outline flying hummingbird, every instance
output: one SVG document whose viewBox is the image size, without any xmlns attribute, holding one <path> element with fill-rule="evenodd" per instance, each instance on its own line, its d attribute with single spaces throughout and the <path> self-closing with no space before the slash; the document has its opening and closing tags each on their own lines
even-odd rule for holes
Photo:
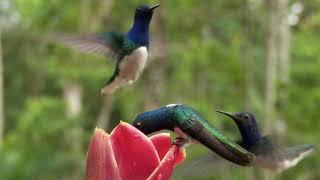
<svg viewBox="0 0 320 180">
<path fill-rule="evenodd" d="M 198 142 L 202 144 L 211 150 L 215 152 L 224 158 L 230 161 L 240 165 L 245 166 L 250 165 L 253 160 L 255 156 L 251 153 L 247 151 L 236 143 L 228 139 L 217 130 L 210 125 L 208 121 L 203 118 L 196 110 L 189 106 L 180 104 L 172 104 L 161 108 L 139 114 L 134 120 L 133 125 L 134 126 L 145 134 L 147 135 L 164 129 L 174 131 L 178 136 L 186 141 L 186 145 L 194 142 Z"/>
<path fill-rule="evenodd" d="M 253 165 L 263 168 L 272 170 L 277 172 L 281 172 L 287 169 L 296 165 L 300 161 L 313 152 L 315 146 L 308 144 L 298 145 L 291 147 L 281 147 L 277 141 L 270 136 L 262 136 L 258 128 L 258 125 L 254 115 L 248 112 L 241 112 L 233 114 L 228 113 L 221 111 L 216 111 L 226 115 L 234 120 L 237 125 L 240 132 L 243 142 L 239 143 L 242 147 L 256 155 Z"/>
<path fill-rule="evenodd" d="M 116 60 L 116 67 L 113 74 L 101 91 L 101 95 L 109 95 L 119 88 L 132 83 L 137 80 L 145 65 L 148 57 L 149 37 L 149 25 L 152 18 L 153 12 L 160 5 L 156 5 L 151 7 L 144 5 L 137 7 L 134 16 L 134 21 L 132 27 L 127 33 L 113 32 L 108 32 L 85 35 L 65 37 L 61 38 L 62 42 L 68 46 L 78 49 L 81 51 L 91 53 L 101 54 Z"/>
</svg>

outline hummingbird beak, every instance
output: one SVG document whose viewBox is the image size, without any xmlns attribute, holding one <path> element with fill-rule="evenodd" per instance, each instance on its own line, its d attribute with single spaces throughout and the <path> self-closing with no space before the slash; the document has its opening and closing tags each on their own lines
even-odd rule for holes
<svg viewBox="0 0 320 180">
<path fill-rule="evenodd" d="M 236 121 L 241 121 L 238 117 L 230 113 L 228 113 L 223 111 L 217 110 L 216 112 L 223 114 L 231 118 Z"/>
<path fill-rule="evenodd" d="M 155 5 L 151 7 L 150 8 L 151 12 L 152 11 L 161 5 L 158 4 L 156 5 Z"/>
</svg>

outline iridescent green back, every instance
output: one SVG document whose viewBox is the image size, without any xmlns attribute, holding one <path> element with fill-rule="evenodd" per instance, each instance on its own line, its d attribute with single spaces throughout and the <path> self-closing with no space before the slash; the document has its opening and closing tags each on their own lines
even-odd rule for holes
<svg viewBox="0 0 320 180">
<path fill-rule="evenodd" d="M 172 114 L 173 118 L 172 118 L 179 127 L 183 130 L 187 130 L 198 122 L 202 124 L 206 129 L 210 131 L 211 135 L 213 136 L 225 145 L 232 151 L 240 156 L 245 157 L 254 157 L 254 155 L 246 150 L 236 143 L 234 141 L 230 140 L 222 134 L 216 129 L 211 126 L 206 119 L 203 118 L 196 110 L 189 106 L 185 105 L 178 105 L 174 108 L 172 108 Z"/>
<path fill-rule="evenodd" d="M 116 32 L 107 32 L 107 33 L 100 34 L 105 38 L 105 40 L 111 48 L 112 49 L 116 52 L 116 59 L 119 60 L 123 59 L 123 57 L 129 54 L 135 49 L 139 47 L 140 47 L 140 45 L 135 43 L 127 38 L 125 34 Z"/>
<path fill-rule="evenodd" d="M 140 47 L 140 45 L 136 43 L 135 43 L 127 38 L 125 38 L 123 44 L 123 45 L 120 52 L 119 53 L 119 54 L 121 58 L 121 59 L 128 54 L 129 54 L 134 50 L 139 47 Z"/>
</svg>

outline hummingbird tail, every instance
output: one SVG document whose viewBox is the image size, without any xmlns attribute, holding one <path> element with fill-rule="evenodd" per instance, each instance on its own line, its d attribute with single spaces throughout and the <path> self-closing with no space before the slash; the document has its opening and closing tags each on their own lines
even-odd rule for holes
<svg viewBox="0 0 320 180">
<path fill-rule="evenodd" d="M 101 89 L 101 95 L 104 96 L 108 96 L 113 94 L 119 87 L 116 83 L 111 83 L 105 86 Z"/>
<path fill-rule="evenodd" d="M 126 80 L 119 77 L 116 77 L 113 81 L 109 81 L 101 90 L 101 95 L 104 96 L 113 94 L 117 89 L 130 83 Z"/>
</svg>

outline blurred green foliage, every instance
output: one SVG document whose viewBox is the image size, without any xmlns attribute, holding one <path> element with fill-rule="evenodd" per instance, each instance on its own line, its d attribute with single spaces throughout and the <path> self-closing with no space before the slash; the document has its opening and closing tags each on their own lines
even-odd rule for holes
<svg viewBox="0 0 320 180">
<path fill-rule="evenodd" d="M 91 32 L 90 25 L 95 20 L 93 15 L 99 8 L 101 1 L 92 0 L 84 13 L 80 5 L 86 1 L 47 0 L 12 0 L 10 12 L 18 12 L 20 19 L 18 24 L 2 31 L 5 89 L 5 136 L 4 143 L 0 151 L 0 179 L 76 179 L 84 176 L 85 168 L 86 149 L 95 126 L 101 104 L 100 89 L 113 72 L 114 64 L 106 62 L 105 58 L 93 55 L 86 55 L 63 47 L 48 41 L 47 37 L 53 34 Z M 265 72 L 265 56 L 266 10 L 262 1 L 251 0 L 252 9 L 250 18 L 252 31 L 249 37 L 245 37 L 244 1 L 207 0 L 203 1 L 189 0 L 176 0 L 174 1 L 162 1 L 161 8 L 163 10 L 165 25 L 163 29 L 168 49 L 161 97 L 154 97 L 160 106 L 172 103 L 186 103 L 196 108 L 216 127 L 234 139 L 239 138 L 236 127 L 230 122 L 217 115 L 214 110 L 221 109 L 232 112 L 244 110 L 245 93 L 245 69 L 250 69 L 253 85 L 250 90 L 251 108 L 262 124 Z M 284 90 L 288 93 L 287 102 L 276 111 L 283 116 L 286 131 L 283 138 L 294 143 L 311 143 L 319 147 L 320 110 L 320 38 L 319 34 L 320 20 L 320 4 L 318 0 L 301 1 L 304 8 L 297 25 L 291 27 L 292 33 L 290 53 L 291 57 L 290 82 Z M 152 75 L 152 69 L 147 67 L 139 80 L 134 84 L 115 93 L 111 109 L 111 120 L 108 128 L 109 132 L 119 120 L 131 121 L 139 113 L 145 111 L 145 107 L 152 99 L 146 95 L 146 91 L 150 90 L 148 77 Z M 152 4 L 158 1 L 135 1 L 118 0 L 113 2 L 105 17 L 101 19 L 99 31 L 119 29 L 124 32 L 130 27 L 134 8 L 143 2 Z M 320 179 L 320 154 L 315 152 L 312 158 L 308 158 L 297 166 L 276 177 L 280 179 Z M 75 82 L 81 85 L 83 106 L 80 115 L 72 119 L 66 115 L 66 108 L 62 89 L 70 82 Z M 232 167 L 226 176 L 218 176 L 217 179 L 247 179 L 242 167 Z M 194 159 L 202 154 L 206 154 L 207 150 L 197 144 L 188 148 L 188 160 Z M 244 68 L 243 53 L 242 47 L 248 42 L 251 44 L 249 54 L 252 62 L 249 68 Z M 70 137 L 70 132 L 79 127 L 83 132 L 78 138 Z M 75 140 L 81 142 L 80 148 L 76 151 L 72 147 Z M 82 13 L 90 15 L 87 22 L 80 18 Z M 154 21 L 151 21 L 151 35 L 155 32 Z M 78 25 L 82 23 L 86 23 L 84 27 Z"/>
</svg>

